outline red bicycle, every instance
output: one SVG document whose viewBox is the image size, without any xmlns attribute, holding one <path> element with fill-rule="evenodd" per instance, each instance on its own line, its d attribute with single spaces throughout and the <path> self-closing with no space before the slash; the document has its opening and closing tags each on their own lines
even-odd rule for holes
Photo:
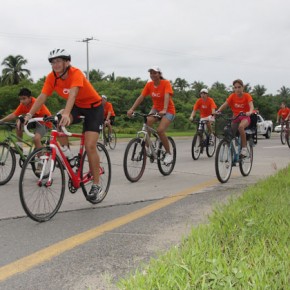
<svg viewBox="0 0 290 290">
<path fill-rule="evenodd" d="M 38 222 L 42 222 L 50 220 L 58 211 L 62 203 L 65 192 L 65 170 L 68 175 L 68 187 L 70 192 L 74 193 L 81 187 L 83 194 L 86 197 L 92 183 L 93 177 L 90 171 L 87 154 L 84 148 L 84 144 L 85 138 L 84 133 L 70 133 L 62 126 L 62 131 L 52 130 L 50 136 L 50 142 L 44 147 L 33 151 L 27 158 L 22 168 L 19 181 L 19 190 L 21 203 L 26 214 L 32 219 Z M 98 143 L 96 144 L 100 160 L 100 165 L 99 169 L 100 179 L 100 184 L 103 190 L 96 200 L 89 200 L 90 203 L 97 204 L 104 200 L 109 190 L 111 179 L 111 164 L 109 155 L 104 145 Z M 76 156 L 69 160 L 66 158 L 57 141 L 57 137 L 62 137 L 67 136 L 80 139 L 80 144 L 79 151 Z M 56 126 L 58 121 L 58 117 L 54 116 L 44 118 L 44 122 L 51 122 Z M 28 135 L 33 136 L 33 134 L 27 130 L 27 125 L 23 127 Z M 34 123 L 34 118 L 28 121 Z M 40 167 L 39 171 L 34 170 Z"/>
</svg>

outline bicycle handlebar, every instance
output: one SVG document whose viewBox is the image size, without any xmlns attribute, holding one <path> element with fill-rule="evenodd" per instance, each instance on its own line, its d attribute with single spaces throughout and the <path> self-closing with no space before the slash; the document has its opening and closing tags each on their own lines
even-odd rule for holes
<svg viewBox="0 0 290 290">
<path fill-rule="evenodd" d="M 162 117 L 162 116 L 158 114 L 160 113 L 152 113 L 146 114 L 138 112 L 133 112 L 132 116 L 134 117 L 137 116 L 145 117 L 152 116 L 156 118 L 161 119 Z"/>
</svg>

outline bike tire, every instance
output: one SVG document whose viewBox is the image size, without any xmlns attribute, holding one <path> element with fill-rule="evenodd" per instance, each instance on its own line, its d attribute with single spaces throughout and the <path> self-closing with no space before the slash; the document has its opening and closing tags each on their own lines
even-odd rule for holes
<svg viewBox="0 0 290 290">
<path fill-rule="evenodd" d="M 29 155 L 24 163 L 20 174 L 19 183 L 19 188 L 20 200 L 23 208 L 28 217 L 37 222 L 44 222 L 50 220 L 58 211 L 63 201 L 65 190 L 65 175 L 63 166 L 60 159 L 56 154 L 55 161 L 55 165 L 50 173 L 52 160 L 52 153 L 50 147 L 44 147 L 39 149 L 38 149 Z M 35 165 L 36 160 L 42 161 L 42 172 L 37 176 L 33 170 L 32 165 L 33 163 Z M 52 178 L 51 183 L 48 185 L 48 179 L 51 172 Z"/>
<path fill-rule="evenodd" d="M 3 185 L 9 182 L 13 176 L 16 168 L 16 158 L 15 153 L 14 153 L 12 148 L 6 143 L 0 143 L 0 185 Z"/>
<path fill-rule="evenodd" d="M 166 151 L 162 143 L 160 141 L 157 155 L 157 162 L 158 168 L 161 174 L 165 176 L 170 175 L 173 170 L 175 166 L 176 160 L 176 146 L 174 141 L 172 137 L 167 137 L 169 142 L 170 150 L 170 152 L 172 152 L 173 159 L 172 163 L 168 164 L 165 164 L 163 161 L 165 157 L 166 153 Z"/>
<path fill-rule="evenodd" d="M 285 145 L 287 141 L 286 140 L 286 133 L 283 127 L 281 125 L 280 139 L 282 144 Z"/>
<path fill-rule="evenodd" d="M 222 139 L 219 143 L 216 150 L 215 161 L 215 168 L 217 179 L 222 183 L 226 183 L 229 179 L 231 175 L 232 170 L 233 156 L 231 148 L 231 143 L 224 139 Z"/>
<path fill-rule="evenodd" d="M 214 154 L 216 150 L 216 136 L 212 133 L 211 133 L 208 138 L 207 141 L 206 149 L 206 153 L 208 157 L 212 157 Z"/>
<path fill-rule="evenodd" d="M 112 128 L 111 137 L 109 137 L 109 145 L 110 149 L 114 150 L 116 148 L 117 138 L 115 130 Z"/>
<path fill-rule="evenodd" d="M 124 154 L 123 165 L 124 172 L 127 179 L 131 182 L 137 182 L 142 176 L 144 172 L 146 165 L 146 158 L 147 160 L 145 145 L 142 139 L 137 137 L 129 141 Z"/>
<path fill-rule="evenodd" d="M 199 157 L 201 153 L 201 149 L 203 145 L 202 144 L 202 139 L 200 134 L 195 134 L 192 141 L 192 145 L 191 149 L 192 157 L 194 160 L 198 160 Z"/>
<path fill-rule="evenodd" d="M 243 176 L 248 176 L 250 173 L 252 168 L 253 160 L 253 146 L 250 145 L 250 141 L 247 141 L 247 157 L 240 159 L 239 160 L 239 165 L 240 171 Z"/>
<path fill-rule="evenodd" d="M 101 186 L 102 190 L 98 196 L 96 200 L 87 200 L 93 204 L 97 204 L 103 201 L 107 195 L 110 187 L 111 181 L 112 172 L 111 163 L 110 157 L 108 152 L 104 145 L 100 143 L 97 143 L 97 149 L 100 161 L 100 165 L 99 172 L 100 173 L 99 180 L 99 185 Z M 84 153 L 82 159 L 81 177 L 82 181 L 81 186 L 84 196 L 87 197 L 87 193 L 91 188 L 93 177 L 90 171 L 89 164 L 86 151 Z"/>
</svg>

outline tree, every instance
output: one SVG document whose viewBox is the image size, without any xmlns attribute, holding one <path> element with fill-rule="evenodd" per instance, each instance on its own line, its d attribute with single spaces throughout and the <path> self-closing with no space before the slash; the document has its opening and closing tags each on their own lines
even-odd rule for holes
<svg viewBox="0 0 290 290">
<path fill-rule="evenodd" d="M 194 95 L 197 97 L 199 97 L 199 94 L 202 88 L 207 88 L 207 86 L 202 82 L 195 81 L 195 82 L 191 84 L 191 87 L 194 91 Z"/>
<path fill-rule="evenodd" d="M 258 96 L 256 97 L 261 97 L 266 93 L 267 89 L 262 85 L 256 85 L 255 87 L 254 85 L 253 91 L 253 95 Z"/>
<path fill-rule="evenodd" d="M 178 90 L 183 91 L 184 89 L 189 87 L 189 83 L 184 79 L 178 78 L 176 78 L 175 82 L 173 84 L 174 89 Z"/>
<path fill-rule="evenodd" d="M 2 63 L 3 67 L 4 65 L 5 67 L 2 71 L 2 78 L 1 83 L 4 85 L 14 85 L 18 84 L 23 80 L 27 79 L 30 75 L 30 71 L 22 67 L 27 63 L 27 60 L 23 58 L 24 57 L 20 55 L 14 56 L 10 55 L 4 59 Z"/>
<path fill-rule="evenodd" d="M 105 74 L 105 73 L 99 70 L 100 69 L 96 70 L 94 69 L 90 71 L 89 74 L 89 78 L 91 82 L 101 81 L 103 78 Z"/>
<path fill-rule="evenodd" d="M 290 89 L 284 86 L 282 86 L 278 92 L 281 98 L 285 100 L 290 96 Z"/>
</svg>

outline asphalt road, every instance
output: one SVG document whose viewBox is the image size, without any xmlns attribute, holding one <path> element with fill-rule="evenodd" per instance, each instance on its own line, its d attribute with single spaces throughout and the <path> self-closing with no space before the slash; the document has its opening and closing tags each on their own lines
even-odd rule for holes
<svg viewBox="0 0 290 290">
<path fill-rule="evenodd" d="M 113 166 L 113 176 L 109 194 L 101 204 L 94 206 L 87 202 L 80 191 L 73 195 L 67 189 L 62 208 L 51 221 L 39 224 L 26 217 L 20 203 L 18 193 L 18 170 L 10 182 L 0 188 L 2 200 L 0 207 L 0 235 L 1 239 L 0 260 L 0 289 L 114 289 L 114 282 L 134 270 L 144 262 L 177 244 L 186 236 L 193 226 L 207 222 L 207 217 L 216 203 L 226 202 L 229 196 L 240 194 L 245 187 L 272 174 L 290 164 L 290 149 L 286 146 L 281 145 L 278 134 L 273 133 L 271 140 L 260 138 L 254 150 L 254 164 L 250 176 L 242 177 L 238 168 L 233 168 L 232 176 L 227 184 L 220 184 L 215 177 L 214 158 L 208 158 L 204 153 L 197 162 L 191 159 L 191 138 L 175 138 L 177 146 L 177 161 L 175 169 L 169 177 L 162 176 L 157 169 L 157 165 L 148 163 L 144 175 L 139 182 L 132 184 L 124 176 L 122 162 L 126 141 L 119 141 L 114 152 L 108 148 Z"/>
</svg>

